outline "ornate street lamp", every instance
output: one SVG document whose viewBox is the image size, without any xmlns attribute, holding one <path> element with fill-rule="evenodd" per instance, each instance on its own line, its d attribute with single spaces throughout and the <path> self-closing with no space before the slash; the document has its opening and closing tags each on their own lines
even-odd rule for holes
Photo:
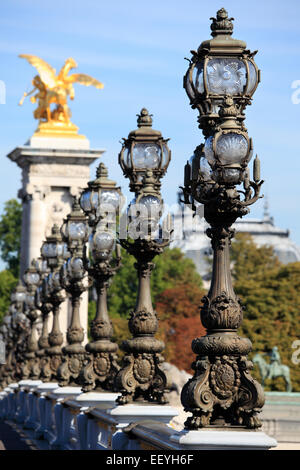
<svg viewBox="0 0 300 470">
<path fill-rule="evenodd" d="M 197 357 L 193 364 L 194 376 L 183 388 L 181 399 L 185 410 L 192 413 L 185 423 L 187 429 L 196 429 L 209 426 L 239 426 L 243 428 L 256 428 L 262 426 L 257 416 L 264 403 L 263 388 L 250 376 L 250 370 L 253 366 L 246 356 L 251 350 L 251 341 L 237 336 L 237 330 L 242 321 L 242 306 L 233 289 L 230 271 L 229 246 L 235 231 L 230 227 L 236 220 L 249 212 L 248 206 L 252 204 L 258 199 L 261 185 L 259 158 L 254 159 L 254 176 L 251 182 L 248 166 L 252 153 L 252 143 L 243 124 L 245 106 L 251 103 L 251 98 L 258 84 L 260 75 L 253 59 L 254 54 L 248 51 L 244 42 L 231 38 L 233 25 L 225 10 L 221 9 L 217 13 L 217 18 L 212 18 L 212 40 L 204 41 L 193 55 L 190 65 L 184 80 L 184 86 L 194 108 L 200 111 L 199 124 L 205 137 L 205 143 L 196 148 L 193 158 L 185 166 L 184 194 L 185 202 L 194 206 L 198 203 L 204 204 L 204 216 L 210 227 L 206 233 L 211 239 L 214 253 L 213 272 L 210 290 L 201 309 L 201 320 L 207 331 L 207 335 L 193 341 L 192 348 Z"/>
<path fill-rule="evenodd" d="M 27 324 L 28 321 L 23 313 L 25 308 L 26 294 L 26 290 L 20 280 L 11 295 L 11 304 L 8 312 L 3 318 L 0 330 L 6 345 L 6 362 L 1 369 L 1 385 L 4 387 L 13 382 L 22 378 L 22 367 L 24 360 L 24 354 L 26 350 L 27 343 L 26 341 L 28 332 L 27 329 L 28 325 Z"/>
<path fill-rule="evenodd" d="M 232 18 L 228 18 L 227 11 L 223 8 L 217 12 L 217 17 L 212 19 L 211 29 L 213 38 L 202 42 L 197 51 L 191 51 L 192 55 L 189 67 L 184 78 L 184 87 L 190 99 L 191 106 L 199 111 L 199 125 L 205 136 L 210 133 L 212 126 L 219 121 L 219 111 L 225 97 L 231 96 L 237 111 L 237 121 L 242 122 L 244 118 L 243 112 L 246 106 L 251 103 L 251 98 L 255 91 L 260 80 L 260 73 L 253 58 L 258 51 L 252 52 L 246 49 L 246 43 L 231 37 L 233 30 Z"/>
<path fill-rule="evenodd" d="M 6 354 L 5 363 L 1 371 L 1 387 L 2 389 L 6 387 L 11 383 L 15 381 L 14 372 L 13 358 L 14 348 L 14 337 L 12 324 L 10 315 L 5 315 L 2 321 L 2 324 L 0 328 L 1 333 L 5 339 L 6 347 Z"/>
<path fill-rule="evenodd" d="M 20 280 L 19 281 L 16 287 L 13 291 L 11 295 L 11 301 L 14 306 L 15 310 L 15 311 L 22 312 L 24 308 L 24 304 L 26 300 L 26 289 Z"/>
<path fill-rule="evenodd" d="M 44 290 L 45 298 L 49 299 L 49 303 L 52 304 L 53 318 L 52 329 L 49 335 L 48 339 L 50 347 L 46 349 L 47 359 L 41 372 L 41 379 L 47 382 L 57 378 L 57 371 L 62 361 L 62 351 L 61 347 L 63 343 L 63 335 L 60 329 L 59 321 L 60 307 L 61 303 L 65 300 L 60 278 L 60 269 L 64 261 L 69 255 L 66 243 L 62 239 L 59 228 L 55 223 L 51 231 L 51 235 L 47 237 L 41 248 L 41 256 L 46 260 L 51 271 L 44 280 Z"/>
<path fill-rule="evenodd" d="M 86 345 L 87 357 L 88 361 L 81 373 L 82 389 L 86 392 L 94 389 L 98 391 L 114 391 L 114 378 L 119 369 L 116 353 L 118 348 L 117 344 L 111 341 L 113 334 L 113 326 L 108 314 L 107 303 L 107 291 L 111 279 L 120 266 L 121 259 L 119 246 L 116 242 L 116 218 L 122 203 L 122 194 L 120 188 L 116 186 L 116 183 L 108 179 L 108 172 L 104 164 L 100 163 L 97 172 L 97 179 L 93 184 L 89 183 L 89 188 L 82 193 L 81 202 L 91 189 L 99 196 L 94 199 L 91 192 L 89 198 L 97 201 L 92 214 L 83 202 L 82 207 L 89 216 L 89 222 L 92 228 L 92 232 L 90 236 L 90 244 L 91 262 L 88 268 L 89 277 L 94 283 L 97 294 L 96 316 L 91 323 L 91 333 L 92 341 Z M 115 225 L 113 230 L 112 223 Z M 115 256 L 112 255 L 115 250 Z"/>
<path fill-rule="evenodd" d="M 106 167 L 101 161 L 96 171 L 96 179 L 88 183 L 88 187 L 84 189 L 80 197 L 80 206 L 89 219 L 89 226 L 95 226 L 101 218 L 109 213 L 116 215 L 119 209 L 122 205 L 122 196 L 120 188 L 116 186 L 116 183 L 108 178 L 108 172 Z"/>
<path fill-rule="evenodd" d="M 149 115 L 147 109 L 143 108 L 138 116 L 138 129 L 130 132 L 127 139 L 123 139 L 123 145 L 119 157 L 119 163 L 123 171 L 124 175 L 130 179 L 130 191 L 137 193 L 143 186 L 143 179 L 147 171 L 151 170 L 155 181 L 155 189 L 160 190 L 160 180 L 164 175 L 168 167 L 171 157 L 171 152 L 167 145 L 168 139 L 163 138 L 161 132 L 152 128 L 152 115 Z"/>
<path fill-rule="evenodd" d="M 67 340 L 68 344 L 62 350 L 64 355 L 62 363 L 58 369 L 57 377 L 60 385 L 79 385 L 79 374 L 83 365 L 86 354 L 85 349 L 81 344 L 84 339 L 84 330 L 81 325 L 80 320 L 80 307 L 81 295 L 88 287 L 86 272 L 86 249 L 85 245 L 88 239 L 88 228 L 87 219 L 81 209 L 77 200 L 75 199 L 73 204 L 71 213 L 66 218 L 61 228 L 61 232 L 63 239 L 67 244 L 71 256 L 62 266 L 60 272 L 61 283 L 65 289 L 71 296 L 72 312 L 70 325 L 67 330 Z"/>
<path fill-rule="evenodd" d="M 38 287 L 40 280 L 40 276 L 37 270 L 36 264 L 36 260 L 32 260 L 32 264 L 25 272 L 23 277 L 27 290 L 26 298 L 25 302 L 26 306 L 26 313 L 28 318 L 30 322 L 30 334 L 28 340 L 27 347 L 27 351 L 25 355 L 27 364 L 26 365 L 29 370 L 29 374 L 28 378 L 35 380 L 39 378 L 40 374 L 39 360 L 36 355 L 38 348 L 38 341 L 36 327 L 36 321 L 38 317 L 37 309 L 35 303 L 35 293 Z"/>
<path fill-rule="evenodd" d="M 128 325 L 133 338 L 123 342 L 122 348 L 126 354 L 123 361 L 123 367 L 116 376 L 116 387 L 122 394 L 117 400 L 119 404 L 125 404 L 137 399 L 147 401 L 156 401 L 160 403 L 167 403 L 164 394 L 170 385 L 169 379 L 160 366 L 163 360 L 161 354 L 165 344 L 154 337 L 158 327 L 157 315 L 152 306 L 150 284 L 151 271 L 154 267 L 152 260 L 156 255 L 160 254 L 169 243 L 169 239 L 155 236 L 161 232 L 159 222 L 163 207 L 163 201 L 159 190 L 161 185 L 160 180 L 166 171 L 170 160 L 170 151 L 160 132 L 152 129 L 152 118 L 144 107 L 138 117 L 138 129 L 129 134 L 128 139 L 124 139 L 123 146 L 119 156 L 119 161 L 124 173 L 130 180 L 130 190 L 135 192 L 135 198 L 128 208 L 129 227 L 128 227 L 129 239 L 120 239 L 120 243 L 138 261 L 135 265 L 138 274 L 139 284 L 136 305 L 130 316 Z"/>
<path fill-rule="evenodd" d="M 40 310 L 42 315 L 42 330 L 38 342 L 39 348 L 35 355 L 39 358 L 40 366 L 40 379 L 45 380 L 41 372 L 43 371 L 45 365 L 48 361 L 46 354 L 46 351 L 49 346 L 49 340 L 48 342 L 49 333 L 48 328 L 49 314 L 52 310 L 52 305 L 46 295 L 46 277 L 50 272 L 47 262 L 47 260 L 41 257 L 37 259 L 36 268 L 40 276 L 40 281 L 39 285 L 36 290 L 35 295 L 35 302 L 36 308 Z"/>
</svg>

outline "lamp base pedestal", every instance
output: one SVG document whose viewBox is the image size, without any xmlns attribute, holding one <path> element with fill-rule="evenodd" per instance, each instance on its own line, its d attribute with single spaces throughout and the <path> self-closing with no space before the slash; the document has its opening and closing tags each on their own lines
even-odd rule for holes
<svg viewBox="0 0 300 470">
<path fill-rule="evenodd" d="M 190 450 L 268 450 L 273 447 L 277 447 L 277 441 L 261 431 L 252 431 L 234 430 L 230 429 L 226 430 L 216 429 L 203 429 L 201 430 L 194 430 L 192 431 L 184 430 L 175 434 L 170 437 L 171 442 L 175 443 L 180 449 L 189 451 Z"/>
<path fill-rule="evenodd" d="M 103 409 L 110 408 L 114 407 L 117 399 L 120 394 L 111 392 L 97 392 L 93 391 L 91 392 L 81 393 L 75 400 L 77 404 L 83 407 L 91 407 Z"/>
</svg>

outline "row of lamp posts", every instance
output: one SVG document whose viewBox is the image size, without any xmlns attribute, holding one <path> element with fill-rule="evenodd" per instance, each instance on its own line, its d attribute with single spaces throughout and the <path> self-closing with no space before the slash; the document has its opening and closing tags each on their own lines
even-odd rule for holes
<svg viewBox="0 0 300 470">
<path fill-rule="evenodd" d="M 83 391 L 120 391 L 119 404 L 129 403 L 138 399 L 166 403 L 164 394 L 171 382 L 161 367 L 164 344 L 154 337 L 158 327 L 158 320 L 151 301 L 150 278 L 154 265 L 152 261 L 170 243 L 171 221 L 169 215 L 160 226 L 163 210 L 163 203 L 160 191 L 160 179 L 165 173 L 170 161 L 170 151 L 160 132 L 152 129 L 152 118 L 144 108 L 138 116 L 138 129 L 131 132 L 124 142 L 119 158 L 124 173 L 130 180 L 130 189 L 136 196 L 127 209 L 126 217 L 122 216 L 119 232 L 128 230 L 129 236 L 124 239 L 116 231 L 116 224 L 123 200 L 120 188 L 108 178 L 107 168 L 102 162 L 97 169 L 96 179 L 90 182 L 79 198 L 74 200 L 71 213 L 67 215 L 60 229 L 55 223 L 50 234 L 42 244 L 40 260 L 34 260 L 24 275 L 24 287 L 20 282 L 12 296 L 12 304 L 18 312 L 16 327 L 10 323 L 11 335 L 19 340 L 7 343 L 7 363 L 3 366 L 2 385 L 24 379 L 40 379 L 45 382 L 56 381 L 61 385 L 81 386 Z M 139 284 L 136 305 L 130 316 L 128 326 L 133 337 L 122 345 L 125 352 L 123 364 L 118 363 L 117 344 L 112 341 L 113 329 L 107 306 L 107 291 L 112 278 L 121 264 L 121 244 L 135 259 Z M 91 285 L 95 287 L 97 297 L 95 318 L 91 321 L 90 330 L 91 340 L 83 347 L 84 330 L 80 322 L 80 304 L 82 295 Z M 60 306 L 68 296 L 71 306 L 71 321 L 66 333 L 67 344 L 63 347 L 64 339 L 60 327 Z M 38 340 L 36 326 L 40 310 L 42 321 L 42 331 Z M 47 331 L 50 312 L 53 318 L 51 332 Z M 15 345 L 20 343 L 22 347 L 17 351 Z M 4 323 L 2 329 L 5 334 L 7 327 Z M 8 321 L 13 317 L 9 316 L 4 321 Z"/>
<path fill-rule="evenodd" d="M 138 117 L 138 128 L 124 140 L 119 161 L 125 176 L 129 178 L 134 198 L 127 209 L 127 237 L 117 236 L 111 228 L 121 204 L 121 191 L 108 177 L 106 167 L 101 162 L 95 181 L 90 182 L 66 219 L 60 231 L 56 225 L 42 247 L 40 260 L 27 270 L 24 279 L 27 291 L 20 283 L 13 294 L 10 315 L 5 317 L 0 330 L 7 340 L 7 362 L 2 368 L 2 386 L 13 380 L 29 377 L 50 381 L 56 379 L 62 384 L 81 385 L 83 390 L 119 390 L 119 405 L 135 401 L 166 403 L 165 393 L 170 385 L 170 379 L 161 367 L 164 344 L 154 337 L 159 323 L 151 301 L 150 280 L 154 257 L 162 252 L 169 243 L 172 223 L 168 216 L 160 226 L 163 207 L 160 185 L 170 161 L 170 151 L 160 132 L 152 130 L 152 119 L 147 110 L 143 108 Z M 195 212 L 199 204 L 204 204 L 204 216 L 210 227 L 206 233 L 211 239 L 214 256 L 211 286 L 201 309 L 201 318 L 208 334 L 193 341 L 192 349 L 196 356 L 192 366 L 195 372 L 182 391 L 182 404 L 191 414 L 184 425 L 188 428 L 238 426 L 245 428 L 256 428 L 262 426 L 256 414 L 261 411 L 264 401 L 263 389 L 250 375 L 252 364 L 247 357 L 251 349 L 251 342 L 237 334 L 243 315 L 243 308 L 233 289 L 230 272 L 229 249 L 234 232 L 231 226 L 236 220 L 249 212 L 249 206 L 259 198 L 261 183 L 259 158 L 254 159 L 253 180 L 248 167 L 252 154 L 253 145 L 244 124 L 245 111 L 260 80 L 260 73 L 245 43 L 232 38 L 233 21 L 222 8 L 211 21 L 212 39 L 203 42 L 193 54 L 183 83 L 192 107 L 199 111 L 198 123 L 206 140 L 196 148 L 190 161 L 185 165 L 183 195 L 185 204 L 190 204 Z M 129 316 L 128 327 L 133 337 L 122 344 L 125 352 L 122 364 L 118 365 L 116 344 L 112 341 L 113 331 L 107 308 L 107 291 L 112 277 L 120 266 L 120 245 L 134 257 L 139 282 L 136 305 Z M 96 315 L 91 324 L 91 341 L 83 348 L 83 333 L 79 313 L 81 295 L 93 282 L 97 292 Z M 63 338 L 59 325 L 59 309 L 67 292 L 72 304 L 71 322 L 67 332 L 67 345 L 62 348 Z M 43 323 L 41 338 L 37 341 L 35 327 L 38 308 L 41 312 Z M 52 310 L 53 325 L 49 335 L 47 328 L 48 316 Z M 88 238 L 90 243 L 89 257 L 85 248 Z"/>
</svg>

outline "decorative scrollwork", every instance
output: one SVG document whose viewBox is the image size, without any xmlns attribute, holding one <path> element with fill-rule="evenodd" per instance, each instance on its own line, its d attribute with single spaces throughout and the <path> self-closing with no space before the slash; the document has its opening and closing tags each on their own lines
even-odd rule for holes
<svg viewBox="0 0 300 470">
<path fill-rule="evenodd" d="M 240 326 L 243 317 L 242 312 L 242 308 L 241 303 L 239 298 L 233 299 L 226 294 L 226 292 L 222 292 L 222 293 L 213 299 L 211 300 L 207 295 L 203 299 L 203 306 L 201 309 L 201 319 L 204 326 L 209 329 L 236 329 Z"/>
<path fill-rule="evenodd" d="M 144 309 L 137 311 L 133 311 L 130 313 L 129 324 L 128 322 L 129 329 L 133 336 L 137 335 L 146 334 L 155 334 L 158 328 L 158 323 L 157 316 L 156 312 L 147 311 Z"/>
<path fill-rule="evenodd" d="M 257 416 L 260 411 L 264 403 L 264 395 L 261 387 L 250 375 L 248 369 L 251 365 L 245 356 L 240 357 L 223 355 L 218 357 L 211 357 L 204 359 L 198 358 L 195 364 L 195 375 L 183 388 L 181 398 L 185 411 L 192 412 L 192 416 L 187 419 L 185 426 L 189 429 L 196 429 L 216 423 L 223 426 L 230 425 L 239 425 L 248 428 L 256 428 L 261 426 L 261 423 Z"/>
</svg>

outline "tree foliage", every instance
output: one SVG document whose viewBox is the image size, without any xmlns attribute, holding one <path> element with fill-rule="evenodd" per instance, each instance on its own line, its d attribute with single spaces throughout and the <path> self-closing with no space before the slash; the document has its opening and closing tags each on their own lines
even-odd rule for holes
<svg viewBox="0 0 300 470">
<path fill-rule="evenodd" d="M 233 271 L 235 291 L 240 296 L 245 307 L 244 318 L 240 332 L 252 341 L 254 353 L 269 352 L 274 346 L 278 346 L 282 362 L 291 368 L 292 389 L 300 391 L 300 367 L 292 363 L 292 355 L 294 351 L 292 347 L 293 342 L 300 339 L 300 326 L 299 322 L 300 302 L 300 262 L 283 265 L 278 261 L 271 247 L 256 247 L 251 237 L 246 234 L 238 234 L 232 245 L 232 259 L 234 263 Z M 283 380 L 277 378 L 273 384 L 266 382 L 267 389 L 280 390 L 285 390 Z M 259 377 L 257 370 L 255 375 Z"/>
<path fill-rule="evenodd" d="M 191 347 L 192 340 L 198 337 L 205 335 L 206 331 L 201 322 L 200 317 L 200 308 L 203 296 L 205 294 L 204 290 L 195 284 L 185 283 L 166 290 L 157 298 L 156 308 L 160 322 L 159 335 L 165 343 L 166 347 L 164 353 L 165 359 L 178 367 L 192 373 L 191 367 L 194 357 Z"/>
<path fill-rule="evenodd" d="M 6 269 L 0 272 L 0 321 L 7 312 L 10 302 L 11 293 L 15 286 L 16 286 L 19 273 L 19 262 L 21 238 L 22 205 L 15 199 L 11 199 L 5 203 L 3 212 L 0 218 L 0 251 L 2 260 L 6 263 L 7 267 Z"/>
<path fill-rule="evenodd" d="M 154 258 L 155 268 L 152 273 L 151 280 L 152 301 L 154 305 L 158 296 L 164 291 L 173 287 L 179 284 L 192 284 L 202 286 L 202 281 L 201 277 L 197 272 L 193 261 L 185 257 L 179 248 L 165 250 L 162 254 Z M 122 266 L 115 276 L 109 291 L 108 301 L 110 314 L 112 317 L 117 316 L 127 316 L 134 307 L 136 302 L 138 284 L 137 273 L 134 267 L 135 259 L 124 250 L 122 250 Z"/>
<path fill-rule="evenodd" d="M 2 319 L 7 312 L 8 308 L 10 304 L 10 298 L 12 291 L 15 287 L 17 284 L 17 278 L 13 275 L 11 271 L 7 270 L 4 270 L 0 272 L 0 321 L 1 323 Z"/>
<path fill-rule="evenodd" d="M 19 265 L 21 238 L 22 209 L 22 205 L 15 199 L 10 199 L 5 203 L 3 212 L 0 218 L 0 247 L 1 257 L 6 263 L 8 268 L 15 277 L 18 277 L 19 273 Z"/>
</svg>

